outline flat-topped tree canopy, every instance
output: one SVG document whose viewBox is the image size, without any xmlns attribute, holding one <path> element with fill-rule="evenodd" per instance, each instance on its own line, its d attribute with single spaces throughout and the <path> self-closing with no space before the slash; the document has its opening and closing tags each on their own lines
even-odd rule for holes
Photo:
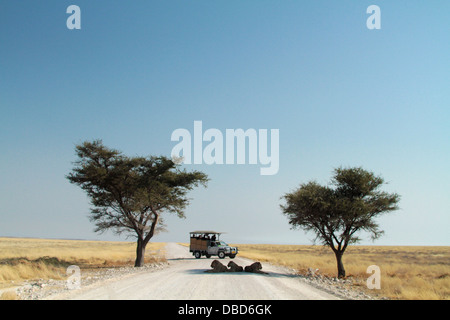
<svg viewBox="0 0 450 320">
<path fill-rule="evenodd" d="M 70 182 L 79 186 L 86 192 L 92 206 L 89 219 L 95 223 L 96 227 L 95 231 L 101 232 L 110 230 L 120 235 L 123 231 L 137 237 L 135 268 L 144 266 L 145 249 L 150 240 L 162 226 L 162 214 L 174 213 L 180 218 L 185 218 L 184 212 L 191 199 L 187 198 L 188 192 L 200 185 L 206 186 L 208 179 L 206 174 L 198 171 L 189 172 L 180 168 L 181 164 L 174 162 L 170 158 L 162 156 L 136 156 L 130 157 L 117 150 L 104 146 L 101 140 L 86 141 L 76 147 L 76 154 L 78 158 L 74 163 L 74 167 L 67 177 Z"/>
</svg>

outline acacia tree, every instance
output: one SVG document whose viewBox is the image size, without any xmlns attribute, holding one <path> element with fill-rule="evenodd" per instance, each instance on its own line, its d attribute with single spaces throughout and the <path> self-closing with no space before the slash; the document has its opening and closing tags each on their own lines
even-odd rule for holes
<svg viewBox="0 0 450 320">
<path fill-rule="evenodd" d="M 205 174 L 197 171 L 189 172 L 180 169 L 178 165 L 168 158 L 163 156 L 155 157 L 128 157 L 116 150 L 105 147 L 100 139 L 92 142 L 85 142 L 75 147 L 78 158 L 72 171 L 67 177 L 69 181 L 81 187 L 88 195 L 92 205 L 90 219 L 96 226 L 95 232 L 102 232 L 110 229 L 117 234 L 125 232 L 136 236 L 137 240 L 135 267 L 140 267 L 144 265 L 144 256 L 146 246 L 162 223 L 161 213 L 165 212 L 174 213 L 181 218 L 185 217 L 184 210 L 189 203 L 187 192 L 200 185 L 206 186 L 208 180 Z"/>
<path fill-rule="evenodd" d="M 361 168 L 336 168 L 330 186 L 323 186 L 315 182 L 308 182 L 292 192 L 284 195 L 285 204 L 280 206 L 287 217 L 292 228 L 301 228 L 306 231 L 311 231 L 315 233 L 316 239 L 332 249 L 336 257 L 338 273 L 338 277 L 345 277 L 345 271 L 342 259 L 343 255 L 349 244 L 357 243 L 361 239 L 356 235 L 360 231 L 365 231 L 371 234 L 372 241 L 378 238 L 384 233 L 374 219 L 381 214 L 398 209 L 397 203 L 401 197 L 395 193 L 390 194 L 379 189 L 384 183 L 384 179 Z"/>
</svg>

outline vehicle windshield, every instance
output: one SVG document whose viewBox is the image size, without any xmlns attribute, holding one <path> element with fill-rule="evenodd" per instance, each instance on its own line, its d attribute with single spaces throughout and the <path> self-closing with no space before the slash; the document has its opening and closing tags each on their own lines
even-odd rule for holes
<svg viewBox="0 0 450 320">
<path fill-rule="evenodd" d="M 223 241 L 219 241 L 218 244 L 221 246 L 228 246 L 228 244 Z"/>
</svg>

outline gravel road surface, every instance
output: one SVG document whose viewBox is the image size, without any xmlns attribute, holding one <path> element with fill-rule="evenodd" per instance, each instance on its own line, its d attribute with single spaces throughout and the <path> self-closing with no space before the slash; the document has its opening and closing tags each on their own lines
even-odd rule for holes
<svg viewBox="0 0 450 320">
<path fill-rule="evenodd" d="M 124 277 L 96 283 L 77 290 L 73 290 L 49 297 L 51 299 L 73 299 L 82 300 L 87 299 L 91 300 L 100 299 L 152 299 L 167 300 L 193 299 L 202 300 L 206 299 L 219 300 L 273 300 L 312 299 L 316 300 L 325 299 L 339 299 L 338 297 L 309 285 L 284 268 L 263 264 L 263 270 L 269 274 L 256 274 L 243 272 L 235 273 L 204 273 L 212 268 L 209 266 L 214 258 L 208 258 L 195 259 L 186 247 L 173 243 L 168 243 L 166 247 L 166 257 L 169 263 L 166 267 L 154 271 L 142 272 Z M 237 256 L 233 261 L 242 266 L 250 265 L 253 261 Z M 221 262 L 226 265 L 230 259 L 225 257 Z"/>
</svg>

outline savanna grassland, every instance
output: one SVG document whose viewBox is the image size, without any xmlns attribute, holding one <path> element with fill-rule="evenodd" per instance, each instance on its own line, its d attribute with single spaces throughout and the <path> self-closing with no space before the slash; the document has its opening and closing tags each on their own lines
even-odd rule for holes
<svg viewBox="0 0 450 320">
<path fill-rule="evenodd" d="M 353 285 L 372 294 L 393 299 L 420 300 L 429 299 L 450 300 L 450 247 L 446 246 L 350 246 L 343 257 L 347 278 L 352 280 Z M 44 279 L 67 279 L 66 268 L 70 265 L 77 265 L 82 269 L 107 268 L 125 266 L 133 266 L 136 253 L 136 244 L 132 242 L 34 239 L 24 238 L 0 238 L 0 289 L 18 285 L 25 280 Z M 308 269 L 317 270 L 316 274 L 328 277 L 336 277 L 337 271 L 336 262 L 333 252 L 327 247 L 311 245 L 276 245 L 238 244 L 240 256 L 249 258 L 256 261 L 267 262 L 295 269 L 301 274 L 308 274 Z M 146 263 L 164 261 L 164 243 L 149 243 L 146 252 Z M 378 265 L 381 272 L 381 289 L 366 289 L 366 280 L 371 275 L 366 272 L 369 265 Z"/>
<path fill-rule="evenodd" d="M 136 242 L 130 242 L 64 240 L 21 238 L 0 238 L 0 288 L 16 285 L 22 281 L 36 279 L 67 279 L 66 268 L 70 265 L 76 265 L 83 269 L 107 268 L 122 266 L 133 266 L 136 255 Z M 162 252 L 164 243 L 148 243 L 146 251 L 145 263 L 150 263 L 163 260 L 164 255 Z"/>
<path fill-rule="evenodd" d="M 446 246 L 352 246 L 347 249 L 343 257 L 344 266 L 346 270 L 346 277 L 353 280 L 354 285 L 376 295 L 393 299 L 416 300 L 450 300 L 450 247 Z M 239 244 L 239 255 L 258 261 L 281 265 L 298 270 L 302 274 L 307 274 L 310 268 L 314 270 L 318 269 L 317 274 L 330 277 L 336 277 L 337 273 L 336 259 L 330 248 L 316 245 L 259 245 Z M 372 274 L 365 273 L 369 265 L 377 265 L 381 272 L 381 289 L 367 290 L 366 285 L 367 278 Z"/>
</svg>

